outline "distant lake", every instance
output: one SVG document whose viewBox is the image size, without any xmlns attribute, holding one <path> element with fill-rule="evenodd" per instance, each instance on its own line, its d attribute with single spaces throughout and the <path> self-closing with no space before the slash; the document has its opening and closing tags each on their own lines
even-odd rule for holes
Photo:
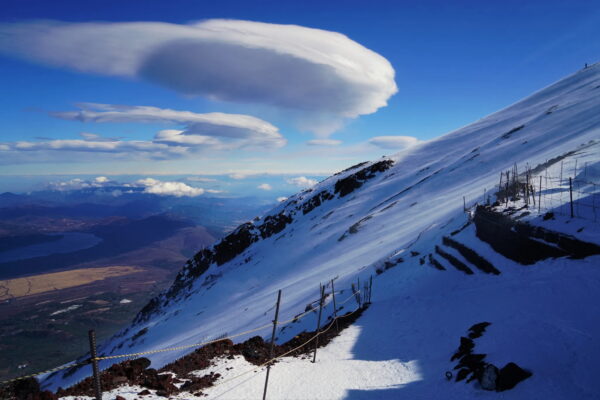
<svg viewBox="0 0 600 400">
<path fill-rule="evenodd" d="M 0 253 L 0 263 L 22 260 L 30 258 L 47 256 L 53 254 L 69 253 L 80 250 L 92 247 L 101 242 L 102 239 L 90 233 L 72 232 L 58 234 L 52 236 L 63 236 L 60 239 L 53 241 L 20 247 L 6 251 Z"/>
</svg>

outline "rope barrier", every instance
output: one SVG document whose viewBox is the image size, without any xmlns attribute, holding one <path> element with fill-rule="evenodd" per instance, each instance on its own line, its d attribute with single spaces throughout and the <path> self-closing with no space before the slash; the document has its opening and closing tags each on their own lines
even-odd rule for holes
<svg viewBox="0 0 600 400">
<path fill-rule="evenodd" d="M 204 342 L 161 349 L 150 350 L 143 352 L 106 356 L 97 357 L 94 359 L 90 358 L 83 362 L 69 364 L 40 372 L 19 377 L 3 381 L 0 381 L 0 387 L 10 383 L 31 378 L 49 373 L 56 372 L 65 369 L 89 364 L 95 360 L 99 361 L 122 358 L 129 358 L 158 353 L 181 350 L 196 347 L 200 347 L 226 340 L 230 340 L 242 336 L 262 330 L 273 326 L 269 323 L 250 330 L 245 331 L 229 336 Z M 278 326 L 283 325 L 300 320 L 307 315 L 319 307 L 316 306 L 289 320 L 278 323 Z M 344 301 L 338 304 L 342 305 L 354 297 L 356 293 L 360 293 L 359 289 Z"/>
<path fill-rule="evenodd" d="M 308 340 L 302 344 L 286 352 L 263 363 L 253 368 L 235 376 L 214 384 L 211 388 L 217 387 L 232 381 L 250 373 L 257 371 L 271 363 L 279 359 L 283 358 L 307 345 L 314 340 L 320 335 L 325 333 L 333 327 L 336 320 L 343 317 L 347 317 L 357 312 L 361 308 L 358 308 L 353 311 L 345 315 L 336 317 L 331 321 L 328 327 L 324 330 L 318 332 L 312 337 Z M 352 296 L 343 302 L 349 301 L 354 295 Z"/>
</svg>

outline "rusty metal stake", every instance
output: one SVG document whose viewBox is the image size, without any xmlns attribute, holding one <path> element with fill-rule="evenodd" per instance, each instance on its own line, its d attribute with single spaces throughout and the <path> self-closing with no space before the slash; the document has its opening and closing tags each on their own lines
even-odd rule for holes
<svg viewBox="0 0 600 400">
<path fill-rule="evenodd" d="M 279 289 L 276 306 L 275 317 L 273 321 L 273 328 L 269 356 L 269 360 L 273 359 L 273 354 L 278 318 L 281 297 L 282 291 Z M 271 365 L 270 362 L 267 366 L 267 370 L 263 394 L 263 400 L 267 399 L 266 397 Z"/>
<path fill-rule="evenodd" d="M 102 400 L 102 393 L 99 367 L 97 358 L 96 341 L 96 336 L 94 330 L 89 330 L 88 334 L 89 334 L 90 353 L 91 357 L 90 360 L 92 365 L 93 373 L 93 381 L 94 389 L 96 400 Z"/>
<path fill-rule="evenodd" d="M 573 202 L 572 183 L 572 179 L 573 178 L 569 177 L 569 182 L 570 200 L 570 215 L 572 219 L 574 217 Z"/>
<path fill-rule="evenodd" d="M 331 282 L 332 294 L 333 300 L 334 314 L 334 318 L 336 326 L 336 331 L 339 331 L 339 326 L 337 316 L 337 308 L 335 296 L 334 280 L 332 278 Z"/>
<path fill-rule="evenodd" d="M 317 331 L 317 335 L 319 334 L 323 305 L 324 301 L 324 289 L 325 289 L 323 285 L 320 285 L 320 290 L 321 294 L 320 299 L 320 305 L 318 319 L 316 333 Z M 315 337 L 315 346 L 313 360 L 312 362 L 315 363 L 316 361 L 316 357 L 318 345 L 318 336 Z"/>
</svg>

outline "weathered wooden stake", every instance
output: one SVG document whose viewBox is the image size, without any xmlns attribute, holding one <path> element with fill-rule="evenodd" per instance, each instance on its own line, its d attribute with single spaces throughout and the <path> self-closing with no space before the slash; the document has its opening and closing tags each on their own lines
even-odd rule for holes
<svg viewBox="0 0 600 400">
<path fill-rule="evenodd" d="M 89 335 L 90 353 L 91 357 L 90 360 L 92 365 L 93 375 L 93 383 L 96 400 L 102 400 L 102 393 L 99 367 L 97 358 L 96 341 L 96 336 L 94 330 L 89 330 L 88 335 Z"/>
<path fill-rule="evenodd" d="M 356 288 L 358 295 L 358 302 L 359 308 L 362 307 L 361 296 L 360 278 L 358 276 L 357 278 L 357 288 Z"/>
<path fill-rule="evenodd" d="M 527 171 L 526 173 L 526 186 L 524 192 L 525 190 L 524 196 L 525 194 L 526 201 L 525 202 L 528 207 L 529 203 L 529 175 Z"/>
<path fill-rule="evenodd" d="M 570 215 L 572 219 L 574 216 L 573 203 L 572 184 L 572 179 L 573 178 L 569 177 L 569 182 L 570 200 Z"/>
<path fill-rule="evenodd" d="M 273 328 L 269 356 L 269 360 L 273 358 L 273 352 L 277 327 L 279 310 L 282 291 L 279 289 L 278 293 L 275 313 L 275 317 L 273 321 Z M 267 369 L 263 394 L 263 400 L 267 399 L 266 398 L 268 384 L 270 372 L 270 368 L 271 364 L 270 363 L 267 365 Z"/>
<path fill-rule="evenodd" d="M 563 181 L 563 161 L 561 161 L 560 178 L 560 184 L 562 187 Z"/>
<path fill-rule="evenodd" d="M 324 289 L 325 289 L 323 285 L 320 285 L 320 291 L 321 291 L 319 312 L 316 331 L 318 335 L 320 329 L 320 325 L 324 300 Z M 312 362 L 315 363 L 316 361 L 316 357 L 318 345 L 318 336 L 316 336 L 315 341 L 315 346 L 313 360 Z"/>
<path fill-rule="evenodd" d="M 540 175 L 539 189 L 538 196 L 538 212 L 541 212 L 541 201 L 542 183 L 542 176 Z"/>
<path fill-rule="evenodd" d="M 334 312 L 334 316 L 336 327 L 336 331 L 339 331 L 339 326 L 337 318 L 337 308 L 335 296 L 334 280 L 332 278 L 331 283 L 332 292 L 333 302 Z"/>
</svg>

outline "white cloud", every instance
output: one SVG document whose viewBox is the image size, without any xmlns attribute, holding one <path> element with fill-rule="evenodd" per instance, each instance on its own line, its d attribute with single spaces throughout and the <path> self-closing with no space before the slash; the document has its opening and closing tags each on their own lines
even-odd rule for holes
<svg viewBox="0 0 600 400">
<path fill-rule="evenodd" d="M 301 176 L 299 177 L 291 178 L 286 180 L 287 182 L 288 183 L 302 188 L 306 188 L 311 187 L 317 184 L 318 183 L 316 180 L 307 178 L 305 176 Z"/>
<path fill-rule="evenodd" d="M 271 185 L 267 183 L 262 183 L 264 184 L 261 184 L 256 188 L 267 191 L 272 190 L 272 186 Z"/>
<path fill-rule="evenodd" d="M 94 182 L 101 184 L 109 182 L 109 179 L 107 177 L 103 176 L 99 176 L 94 179 Z"/>
<path fill-rule="evenodd" d="M 307 144 L 311 146 L 337 146 L 343 143 L 339 140 L 329 139 L 314 139 L 312 140 L 307 141 Z"/>
<path fill-rule="evenodd" d="M 293 25 L 284 25 L 235 20 L 213 19 L 183 25 L 157 22 L 78 23 L 47 21 L 0 24 L 0 52 L 51 65 L 94 74 L 141 78 L 189 95 L 201 95 L 210 99 L 250 103 L 260 103 L 294 110 L 309 111 L 346 118 L 373 113 L 378 109 L 387 105 L 387 100 L 398 91 L 394 80 L 395 70 L 385 58 L 339 33 Z"/>
<path fill-rule="evenodd" d="M 242 180 L 245 179 L 249 176 L 247 174 L 241 173 L 233 173 L 228 176 L 232 179 L 238 180 Z"/>
<path fill-rule="evenodd" d="M 222 190 L 210 189 L 209 189 L 204 190 L 208 193 L 215 194 L 223 193 L 223 191 Z"/>
<path fill-rule="evenodd" d="M 275 200 L 277 200 L 277 202 L 283 202 L 287 200 L 289 198 L 285 197 L 279 197 Z"/>
<path fill-rule="evenodd" d="M 417 138 L 409 136 L 380 136 L 376 137 L 373 137 L 369 139 L 368 143 L 384 149 L 401 149 L 413 146 L 421 142 Z"/>
<path fill-rule="evenodd" d="M 169 195 L 179 197 L 187 196 L 188 197 L 195 197 L 203 194 L 205 190 L 201 188 L 195 188 L 181 182 L 164 182 L 151 178 L 147 178 L 136 181 L 137 185 L 145 187 L 143 192 L 158 195 Z"/>
<path fill-rule="evenodd" d="M 110 180 L 105 177 L 101 176 L 97 177 L 90 181 L 79 178 L 74 178 L 66 181 L 52 182 L 48 182 L 48 188 L 52 190 L 65 191 L 84 189 L 91 188 L 101 188 L 107 186 L 109 183 L 112 184 Z"/>
<path fill-rule="evenodd" d="M 159 143 L 192 146 L 208 146 L 214 148 L 230 148 L 254 146 L 277 148 L 285 145 L 286 141 L 276 127 L 266 121 L 249 115 L 214 112 L 210 113 L 198 113 L 160 108 L 149 106 L 133 106 L 91 103 L 78 103 L 80 110 L 72 111 L 51 112 L 52 116 L 63 119 L 99 123 L 158 123 L 184 125 L 184 130 L 170 129 L 159 131 L 154 138 L 154 143 Z M 98 141 L 99 135 L 87 133 L 81 133 L 85 139 Z"/>
<path fill-rule="evenodd" d="M 92 133 L 84 132 L 80 133 L 81 139 L 46 139 L 38 141 L 23 141 L 0 143 L 0 150 L 16 153 L 33 152 L 48 154 L 55 153 L 55 158 L 64 158 L 64 152 L 99 153 L 121 157 L 131 157 L 141 159 L 170 159 L 194 156 L 201 151 L 228 151 L 242 149 L 253 149 L 278 148 L 284 146 L 287 141 L 279 132 L 277 127 L 263 120 L 247 115 L 238 114 L 210 113 L 202 114 L 144 106 L 123 106 L 107 104 L 81 103 L 79 111 L 56 112 L 50 114 L 58 118 L 88 122 L 109 122 L 166 123 L 184 125 L 184 129 L 167 129 L 159 131 L 152 140 L 123 140 L 119 138 L 108 138 Z"/>
<path fill-rule="evenodd" d="M 196 176 L 190 176 L 192 177 L 187 177 L 186 180 L 193 182 L 217 182 L 217 179 L 212 178 L 208 178 Z"/>
<path fill-rule="evenodd" d="M 182 146 L 169 145 L 162 143 L 157 143 L 150 141 L 129 141 L 113 139 L 92 141 L 93 140 L 69 139 L 56 139 L 33 142 L 29 141 L 22 141 L 7 143 L 3 144 L 8 147 L 8 151 L 14 154 L 31 153 L 43 153 L 48 156 L 52 153 L 56 153 L 56 158 L 65 158 L 65 152 L 71 153 L 73 152 L 84 153 L 102 153 L 108 155 L 124 156 L 138 158 L 161 159 L 167 159 L 178 158 L 190 154 L 189 148 Z M 88 160 L 92 160 L 88 156 Z"/>
</svg>

